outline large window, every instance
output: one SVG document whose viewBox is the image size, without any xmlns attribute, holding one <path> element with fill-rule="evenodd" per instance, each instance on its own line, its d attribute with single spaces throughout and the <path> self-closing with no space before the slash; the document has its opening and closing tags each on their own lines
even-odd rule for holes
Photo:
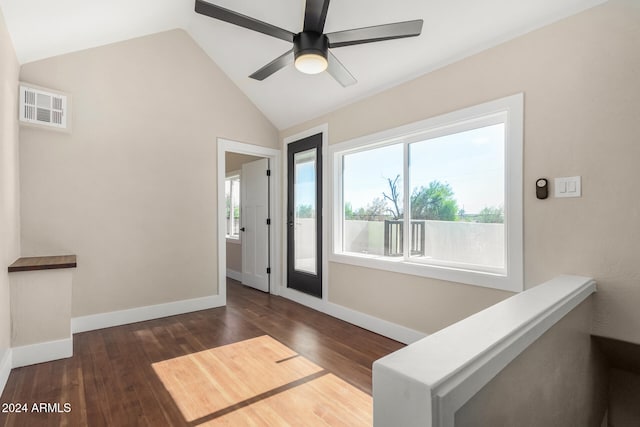
<svg viewBox="0 0 640 427">
<path fill-rule="evenodd" d="M 225 182 L 226 217 L 226 239 L 239 240 L 240 218 L 240 173 L 233 173 L 228 175 L 227 176 Z"/>
<path fill-rule="evenodd" d="M 337 145 L 333 147 L 335 192 L 334 209 L 334 246 L 332 260 L 514 291 L 522 290 L 522 95 L 516 95 L 389 131 Z"/>
</svg>

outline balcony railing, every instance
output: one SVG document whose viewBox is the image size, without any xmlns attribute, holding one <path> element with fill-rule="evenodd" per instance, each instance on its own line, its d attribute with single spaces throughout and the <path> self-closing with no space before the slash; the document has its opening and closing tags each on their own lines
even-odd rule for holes
<svg viewBox="0 0 640 427">
<path fill-rule="evenodd" d="M 384 220 L 384 255 L 395 257 L 403 256 L 404 237 L 402 220 Z M 412 256 L 425 256 L 425 222 L 421 220 L 411 220 L 410 247 L 410 252 Z"/>
</svg>

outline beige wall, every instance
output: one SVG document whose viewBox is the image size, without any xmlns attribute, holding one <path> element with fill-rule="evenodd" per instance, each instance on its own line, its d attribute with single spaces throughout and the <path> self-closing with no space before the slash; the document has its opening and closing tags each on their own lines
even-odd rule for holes
<svg viewBox="0 0 640 427">
<path fill-rule="evenodd" d="M 595 331 L 602 335 L 640 343 L 640 271 L 637 263 L 640 250 L 640 227 L 635 226 L 640 216 L 640 205 L 636 185 L 640 180 L 640 143 L 640 80 L 637 73 L 640 68 L 640 3 L 633 0 L 612 0 L 605 4 L 521 37 L 281 133 L 283 138 L 322 123 L 328 123 L 331 144 L 409 123 L 519 92 L 525 93 L 524 188 L 524 227 L 525 287 L 532 287 L 562 273 L 592 276 L 597 280 Z M 350 307 L 427 332 L 432 332 L 506 297 L 508 293 L 398 274 L 378 272 L 346 265 L 329 264 L 329 300 Z M 582 175 L 583 198 L 536 200 L 534 182 L 537 177 L 555 177 Z"/>
<path fill-rule="evenodd" d="M 0 10 L 0 263 L 0 362 L 5 355 L 6 350 L 10 347 L 10 294 L 7 267 L 19 257 L 20 251 L 19 177 L 18 170 L 18 124 L 17 117 L 19 65 L 7 30 L 2 12 Z"/>
<path fill-rule="evenodd" d="M 242 273 L 242 244 L 240 243 L 231 242 L 227 241 L 226 246 L 226 266 L 228 270 L 232 270 L 238 273 Z"/>
<path fill-rule="evenodd" d="M 76 253 L 79 259 L 73 289 L 73 317 L 217 294 L 217 200 L 216 137 L 273 147 L 277 147 L 277 131 L 184 31 L 175 30 L 22 65 L 20 78 L 24 81 L 70 93 L 73 98 L 73 132 L 69 134 L 30 128 L 23 128 L 20 147 L 23 255 Z"/>
<path fill-rule="evenodd" d="M 232 172 L 241 170 L 243 164 L 249 162 L 261 159 L 261 157 L 254 156 L 232 152 L 227 152 L 225 155 L 225 166 L 226 172 Z"/>
<path fill-rule="evenodd" d="M 516 358 L 458 411 L 455 417 L 457 427 L 472 426 L 571 426 L 600 427 L 607 408 L 608 370 L 604 357 L 590 336 L 592 309 L 591 297 L 568 314 Z"/>
<path fill-rule="evenodd" d="M 17 272 L 11 273 L 11 309 L 12 334 L 11 347 L 17 347 L 54 341 L 71 338 L 71 317 L 73 269 L 58 269 L 54 270 Z"/>
</svg>

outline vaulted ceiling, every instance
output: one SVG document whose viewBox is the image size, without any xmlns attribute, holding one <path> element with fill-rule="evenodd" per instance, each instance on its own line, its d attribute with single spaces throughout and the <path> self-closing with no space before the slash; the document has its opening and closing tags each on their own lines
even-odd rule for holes
<svg viewBox="0 0 640 427">
<path fill-rule="evenodd" d="M 306 76 L 290 66 L 277 72 L 263 81 L 250 80 L 249 75 L 291 48 L 290 43 L 194 13 L 194 0 L 0 0 L 0 5 L 19 60 L 23 63 L 176 28 L 183 28 L 277 127 L 283 129 L 320 115 L 441 67 L 445 65 L 601 3 L 606 0 L 361 0 L 333 0 L 330 4 L 325 27 L 325 33 L 407 20 L 424 19 L 422 36 L 333 49 L 333 53 L 349 70 L 357 80 L 357 84 L 344 88 L 326 73 Z M 212 3 L 296 33 L 302 30 L 305 0 L 206 0 Z"/>
</svg>

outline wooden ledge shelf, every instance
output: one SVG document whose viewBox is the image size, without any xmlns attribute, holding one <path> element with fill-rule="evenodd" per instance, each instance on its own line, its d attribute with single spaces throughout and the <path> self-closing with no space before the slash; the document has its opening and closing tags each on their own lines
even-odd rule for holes
<svg viewBox="0 0 640 427">
<path fill-rule="evenodd" d="M 76 259 L 76 255 L 63 255 L 59 256 L 50 256 L 28 257 L 21 257 L 8 267 L 8 273 L 14 272 L 29 271 L 57 269 L 73 268 L 77 267 Z"/>
</svg>

